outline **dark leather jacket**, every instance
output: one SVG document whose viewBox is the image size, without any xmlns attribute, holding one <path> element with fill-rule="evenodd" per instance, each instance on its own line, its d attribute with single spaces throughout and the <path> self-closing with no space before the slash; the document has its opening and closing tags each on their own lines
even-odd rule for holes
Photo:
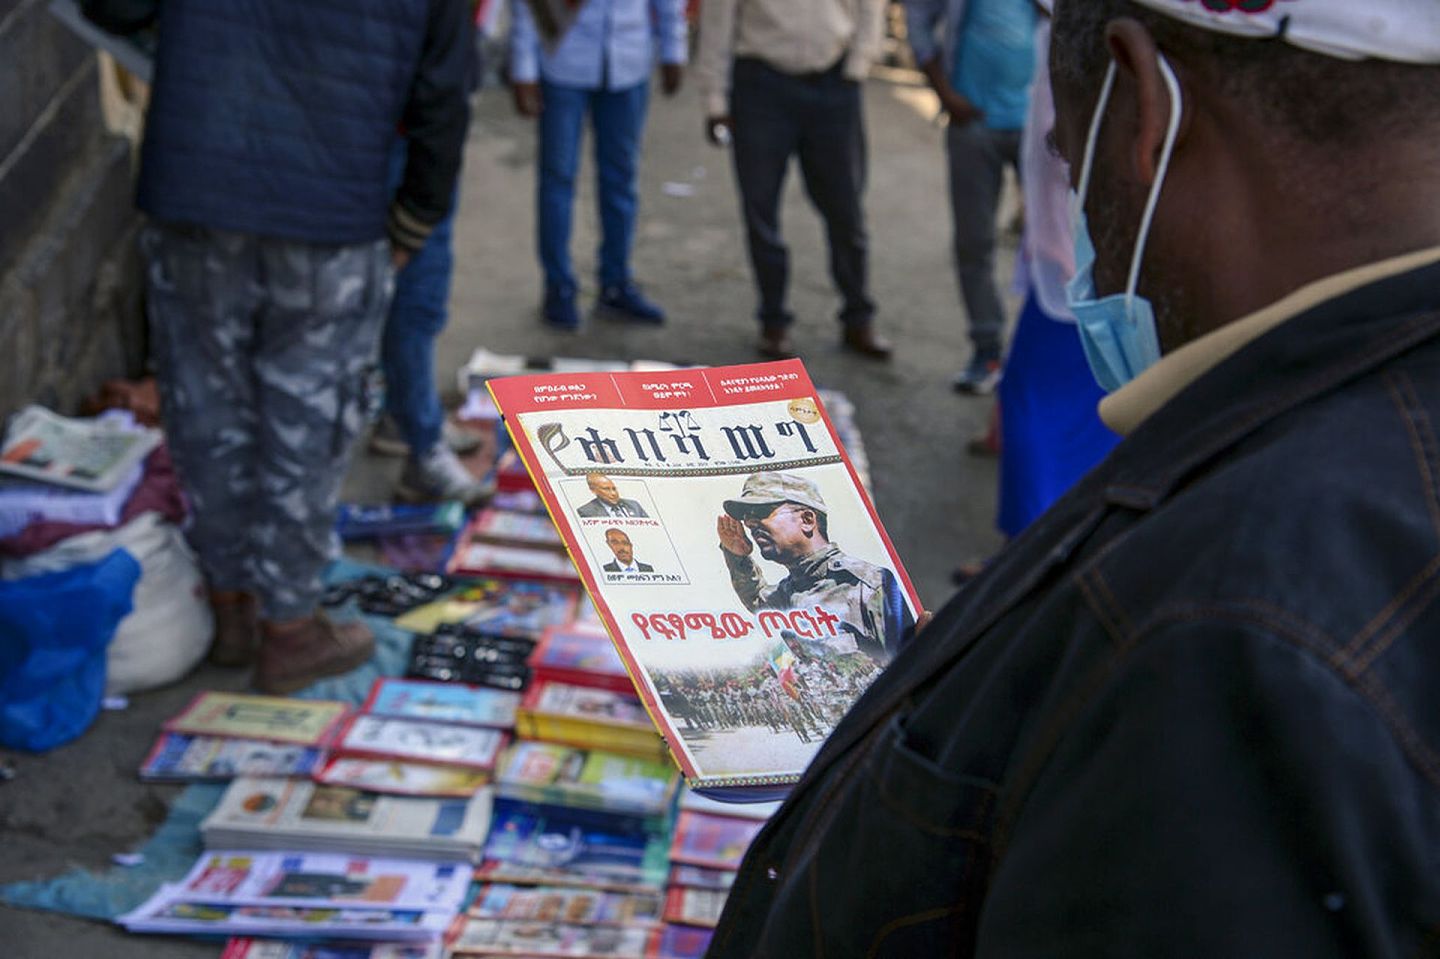
<svg viewBox="0 0 1440 959">
<path fill-rule="evenodd" d="M 939 614 L 856 705 L 750 850 L 712 946 L 710 956 L 1065 957 L 1406 957 L 1440 955 L 1440 431 L 1440 265 L 1370 284 L 1291 320 L 1230 357 L 1158 411 Z"/>
</svg>

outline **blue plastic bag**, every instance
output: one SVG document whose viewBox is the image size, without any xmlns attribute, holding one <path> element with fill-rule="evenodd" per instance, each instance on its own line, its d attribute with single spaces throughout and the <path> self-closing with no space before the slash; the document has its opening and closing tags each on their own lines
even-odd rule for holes
<svg viewBox="0 0 1440 959">
<path fill-rule="evenodd" d="M 121 548 L 99 561 L 60 572 L 0 583 L 0 746 L 39 752 L 76 738 L 92 723 L 99 710 L 106 676 L 106 650 L 121 620 L 131 611 L 133 590 L 142 572 L 139 563 Z"/>
</svg>

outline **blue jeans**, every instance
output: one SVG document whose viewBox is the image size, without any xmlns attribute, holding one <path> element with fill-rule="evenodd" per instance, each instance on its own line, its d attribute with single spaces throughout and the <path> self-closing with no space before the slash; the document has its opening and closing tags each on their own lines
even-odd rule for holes
<svg viewBox="0 0 1440 959">
<path fill-rule="evenodd" d="M 435 447 L 441 440 L 444 415 L 434 377 L 434 342 L 448 320 L 448 302 L 453 265 L 452 241 L 454 208 L 437 226 L 422 247 L 398 274 L 393 302 L 386 322 L 382 342 L 382 366 L 386 383 L 386 408 L 416 458 Z M 391 188 L 398 188 L 403 177 L 408 143 L 402 138 L 391 151 Z"/>
<path fill-rule="evenodd" d="M 587 90 L 542 83 L 543 106 L 539 126 L 539 169 L 537 202 L 538 248 L 548 293 L 573 294 L 576 284 L 569 253 L 575 189 L 583 124 L 587 109 L 591 117 L 598 182 L 598 201 L 602 238 L 599 253 L 598 276 L 602 288 L 630 281 L 629 261 L 638 203 L 636 183 L 641 142 L 648 101 L 649 81 L 621 91 Z"/>
</svg>

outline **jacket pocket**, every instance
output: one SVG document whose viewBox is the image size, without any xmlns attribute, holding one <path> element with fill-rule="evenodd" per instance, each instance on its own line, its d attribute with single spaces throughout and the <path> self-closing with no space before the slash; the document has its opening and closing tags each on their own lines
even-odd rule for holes
<svg viewBox="0 0 1440 959">
<path fill-rule="evenodd" d="M 800 847 L 787 892 L 800 893 L 793 885 L 802 881 L 816 955 L 890 957 L 968 955 L 990 862 L 990 838 L 997 795 L 996 785 L 988 780 L 956 774 L 936 765 L 913 747 L 900 720 L 894 719 L 857 770 L 824 805 L 827 821 Z"/>
</svg>

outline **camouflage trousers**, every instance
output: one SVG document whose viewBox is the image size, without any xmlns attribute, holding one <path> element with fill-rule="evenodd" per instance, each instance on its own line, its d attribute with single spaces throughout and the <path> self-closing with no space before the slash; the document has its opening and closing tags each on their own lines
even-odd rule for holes
<svg viewBox="0 0 1440 959">
<path fill-rule="evenodd" d="M 355 440 L 376 398 L 374 373 L 380 335 L 394 285 L 387 245 L 383 241 L 353 246 L 326 246 L 199 228 L 152 225 L 141 235 L 148 280 L 148 307 L 167 438 L 193 513 L 188 533 L 214 590 L 245 590 L 257 596 L 264 618 L 281 621 L 310 614 L 322 592 L 320 573 L 334 552 L 333 522 L 337 499 Z"/>
</svg>

